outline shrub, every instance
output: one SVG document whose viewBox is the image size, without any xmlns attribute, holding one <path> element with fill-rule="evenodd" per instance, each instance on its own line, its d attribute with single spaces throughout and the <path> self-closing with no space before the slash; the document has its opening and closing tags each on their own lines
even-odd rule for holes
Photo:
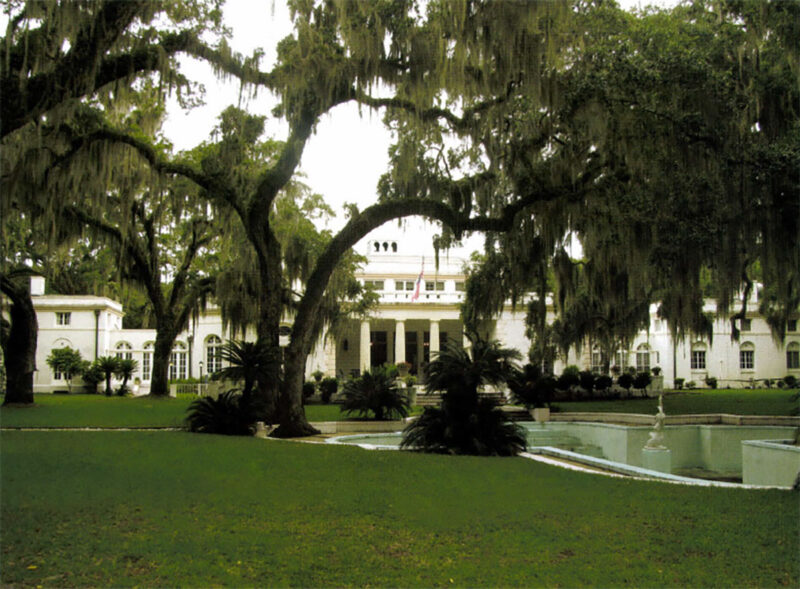
<svg viewBox="0 0 800 589">
<path fill-rule="evenodd" d="M 708 387 L 712 389 L 716 389 L 717 387 L 718 382 L 716 378 L 714 377 L 708 377 L 705 379 L 705 383 Z"/>
<path fill-rule="evenodd" d="M 427 408 L 421 417 L 404 429 L 401 447 L 426 452 L 491 456 L 496 455 L 515 455 L 525 448 L 525 438 L 520 427 L 508 421 L 506 415 L 489 399 L 478 397 L 478 387 L 487 384 L 496 385 L 511 382 L 519 371 L 514 365 L 519 356 L 517 351 L 502 347 L 497 341 L 488 341 L 472 336 L 472 346 L 469 352 L 452 341 L 428 366 L 428 391 L 444 391 L 441 408 Z"/>
<path fill-rule="evenodd" d="M 547 407 L 552 400 L 556 390 L 556 380 L 547 375 L 543 375 L 539 366 L 528 364 L 521 369 L 515 372 L 507 381 L 514 400 L 530 409 L 534 408 Z"/>
<path fill-rule="evenodd" d="M 674 387 L 679 390 L 682 389 L 684 384 L 685 380 L 684 378 L 675 378 L 674 381 Z"/>
<path fill-rule="evenodd" d="M 787 388 L 794 388 L 797 384 L 797 378 L 793 375 L 788 375 L 783 378 L 783 381 Z"/>
<path fill-rule="evenodd" d="M 82 379 L 84 383 L 84 391 L 91 394 L 97 394 L 97 385 L 104 380 L 104 374 L 97 361 L 90 364 L 86 361 L 82 373 Z"/>
<path fill-rule="evenodd" d="M 618 377 L 617 384 L 628 392 L 633 385 L 634 381 L 634 377 L 626 371 Z"/>
<path fill-rule="evenodd" d="M 330 403 L 332 396 L 337 392 L 338 388 L 338 379 L 331 377 L 325 378 L 321 381 L 319 386 L 321 394 L 322 403 L 326 404 Z"/>
<path fill-rule="evenodd" d="M 571 388 L 580 384 L 580 369 L 574 365 L 570 365 L 565 368 L 558 380 L 558 388 L 563 391 L 569 391 Z"/>
<path fill-rule="evenodd" d="M 187 411 L 186 423 L 190 432 L 203 433 L 246 436 L 251 435 L 255 432 L 255 420 L 249 404 L 234 388 L 215 398 L 208 396 L 196 400 L 191 403 Z"/>
<path fill-rule="evenodd" d="M 119 359 L 114 356 L 101 356 L 95 361 L 102 372 L 106 385 L 104 391 L 106 396 L 110 396 L 114 393 L 111 388 L 111 377 L 117 372 L 119 364 Z"/>
<path fill-rule="evenodd" d="M 491 456 L 515 456 L 526 449 L 526 439 L 519 425 L 508 421 L 506 415 L 490 398 L 478 398 L 474 407 L 466 408 L 444 403 L 441 408 L 426 408 L 422 415 L 404 430 L 400 448 L 404 449 L 445 454 Z"/>
<path fill-rule="evenodd" d="M 633 383 L 633 387 L 640 390 L 644 393 L 647 386 L 653 381 L 649 372 L 639 372 L 634 378 Z"/>
<path fill-rule="evenodd" d="M 259 382 L 268 377 L 268 367 L 271 363 L 270 358 L 270 348 L 264 341 L 250 342 L 234 340 L 228 340 L 221 349 L 221 358 L 228 364 L 211 377 L 215 380 L 227 380 L 235 382 L 243 382 L 242 394 L 248 404 L 252 393 Z"/>
<path fill-rule="evenodd" d="M 613 382 L 612 378 L 608 375 L 600 375 L 596 377 L 594 384 L 596 391 L 607 391 L 612 386 Z"/>
<path fill-rule="evenodd" d="M 316 387 L 315 383 L 310 381 L 305 381 L 302 386 L 302 396 L 304 402 L 311 398 L 316 392 Z"/>
<path fill-rule="evenodd" d="M 595 374 L 588 370 L 580 372 L 579 377 L 580 381 L 579 382 L 580 386 L 587 394 L 591 395 L 595 387 L 595 381 L 596 379 Z"/>
<path fill-rule="evenodd" d="M 692 390 L 696 388 L 696 386 L 697 386 L 695 381 L 694 381 L 691 380 L 685 383 L 686 388 Z"/>
<path fill-rule="evenodd" d="M 68 386 L 68 392 L 71 392 L 72 377 L 80 375 L 85 366 L 84 362 L 79 351 L 70 347 L 52 349 L 50 354 L 46 360 L 47 363 L 54 372 L 59 372 L 63 374 Z"/>
<path fill-rule="evenodd" d="M 384 367 L 374 367 L 372 371 L 366 371 L 360 377 L 347 381 L 343 388 L 343 401 L 342 410 L 349 414 L 356 413 L 362 417 L 368 417 L 371 412 L 376 420 L 388 420 L 396 416 L 401 417 L 406 417 L 410 409 L 406 395 L 400 390 L 394 377 L 390 376 L 389 371 Z"/>
<path fill-rule="evenodd" d="M 128 381 L 138 368 L 138 362 L 132 359 L 123 358 L 118 360 L 117 367 L 115 374 L 118 378 L 122 378 L 122 383 L 120 387 L 117 391 L 117 396 L 124 396 L 128 393 L 127 385 Z"/>
</svg>

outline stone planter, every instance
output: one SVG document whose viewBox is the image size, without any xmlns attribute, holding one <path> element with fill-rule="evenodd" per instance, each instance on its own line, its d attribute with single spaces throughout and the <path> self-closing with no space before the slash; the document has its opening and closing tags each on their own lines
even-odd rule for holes
<svg viewBox="0 0 800 589">
<path fill-rule="evenodd" d="M 543 408 L 535 408 L 530 410 L 531 415 L 536 422 L 544 423 L 550 420 L 550 408 L 545 407 Z"/>
</svg>

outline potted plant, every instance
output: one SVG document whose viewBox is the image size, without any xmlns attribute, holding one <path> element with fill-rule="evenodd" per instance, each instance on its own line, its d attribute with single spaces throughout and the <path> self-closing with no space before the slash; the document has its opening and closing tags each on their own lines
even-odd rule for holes
<svg viewBox="0 0 800 589">
<path fill-rule="evenodd" d="M 316 383 L 320 383 L 324 375 L 324 374 L 321 370 L 317 370 L 312 373 L 312 376 L 316 382 Z"/>
<path fill-rule="evenodd" d="M 404 378 L 408 375 L 412 365 L 408 362 L 401 362 L 397 364 L 397 368 L 400 378 Z"/>
<path fill-rule="evenodd" d="M 326 404 L 330 403 L 332 396 L 337 392 L 338 388 L 338 382 L 336 378 L 330 377 L 322 380 L 319 386 L 321 394 L 322 403 Z"/>
<path fill-rule="evenodd" d="M 544 423 L 550 419 L 550 405 L 558 385 L 557 381 L 551 376 L 542 374 L 538 366 L 527 364 L 508 381 L 509 387 L 515 400 L 527 408 L 536 422 Z"/>
</svg>

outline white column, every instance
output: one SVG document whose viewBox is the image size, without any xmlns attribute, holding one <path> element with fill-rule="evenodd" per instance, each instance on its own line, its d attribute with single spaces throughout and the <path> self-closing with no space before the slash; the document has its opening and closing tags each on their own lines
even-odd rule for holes
<svg viewBox="0 0 800 589">
<path fill-rule="evenodd" d="M 440 339 L 439 320 L 431 320 L 429 330 L 429 354 L 432 361 L 434 359 L 434 355 L 440 351 Z"/>
<path fill-rule="evenodd" d="M 359 366 L 362 373 L 369 370 L 371 366 L 370 326 L 370 322 L 366 320 L 361 322 L 360 339 L 360 361 Z"/>
<path fill-rule="evenodd" d="M 404 321 L 398 320 L 395 324 L 395 363 L 398 364 L 405 362 L 406 358 L 405 356 L 406 350 L 405 326 Z"/>
</svg>

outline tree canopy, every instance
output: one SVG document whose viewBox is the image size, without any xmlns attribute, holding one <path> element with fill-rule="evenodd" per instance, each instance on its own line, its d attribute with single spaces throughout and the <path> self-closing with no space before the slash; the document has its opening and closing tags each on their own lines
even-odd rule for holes
<svg viewBox="0 0 800 589">
<path fill-rule="evenodd" d="M 279 390 L 281 434 L 311 433 L 302 414 L 302 373 L 336 269 L 361 237 L 388 221 L 416 214 L 442 222 L 441 246 L 473 230 L 487 233 L 487 259 L 503 277 L 503 288 L 485 301 L 471 300 L 473 317 L 495 311 L 507 294 L 517 297 L 553 285 L 561 312 L 581 302 L 585 310 L 602 300 L 605 314 L 620 317 L 620 308 L 656 301 L 675 335 L 698 328 L 703 296 L 700 276 L 709 271 L 721 314 L 733 311 L 736 297 L 752 283 L 755 265 L 770 293 L 767 310 L 778 335 L 800 301 L 799 188 L 800 153 L 797 31 L 800 1 L 690 1 L 671 9 L 626 13 L 611 2 L 485 2 L 469 0 L 432 0 L 421 7 L 410 0 L 290 2 L 296 31 L 278 44 L 278 61 L 270 71 L 258 70 L 258 60 L 233 55 L 223 40 L 211 47 L 197 40 L 204 26 L 217 33 L 217 4 L 187 1 L 156 3 L 27 3 L 16 6 L 4 41 L 9 55 L 1 75 L 13 88 L 3 99 L 3 144 L 15 171 L 37 161 L 29 175 L 41 179 L 65 152 L 95 153 L 97 164 L 71 165 L 63 189 L 74 190 L 118 162 L 148 161 L 154 185 L 179 176 L 194 184 L 209 204 L 239 220 L 258 270 L 258 337 L 277 349 L 279 323 L 287 301 L 293 306 L 294 322 L 284 373 L 274 366 L 273 393 Z M 107 84 L 147 72 L 174 72 L 172 54 L 188 51 L 247 84 L 273 92 L 280 101 L 273 114 L 289 123 L 285 138 L 260 141 L 265 113 L 225 113 L 218 138 L 192 154 L 174 156 L 143 118 L 137 128 L 97 123 L 88 108 L 123 103 L 124 92 Z M 301 227 L 303 198 L 287 200 L 306 144 L 321 116 L 349 101 L 381 111 L 397 138 L 374 205 L 352 212 L 348 223 L 336 235 L 314 236 L 298 244 L 280 230 L 278 219 L 285 215 Z M 54 103 L 32 101 L 34 84 L 55 84 L 64 71 L 77 80 L 54 93 Z M 20 203 L 38 196 L 4 171 L 3 183 Z M 577 264 L 564 252 L 568 239 L 580 240 L 584 259 Z M 158 60 L 132 61 L 139 50 L 160 55 Z M 294 278 L 305 283 L 301 295 L 292 295 Z M 28 154 L 43 149 L 56 153 L 28 159 Z M 38 44 L 30 40 L 48 33 L 54 40 Z M 171 81 L 162 75 L 155 86 L 163 90 Z M 108 65 L 119 58 L 125 68 Z"/>
</svg>

